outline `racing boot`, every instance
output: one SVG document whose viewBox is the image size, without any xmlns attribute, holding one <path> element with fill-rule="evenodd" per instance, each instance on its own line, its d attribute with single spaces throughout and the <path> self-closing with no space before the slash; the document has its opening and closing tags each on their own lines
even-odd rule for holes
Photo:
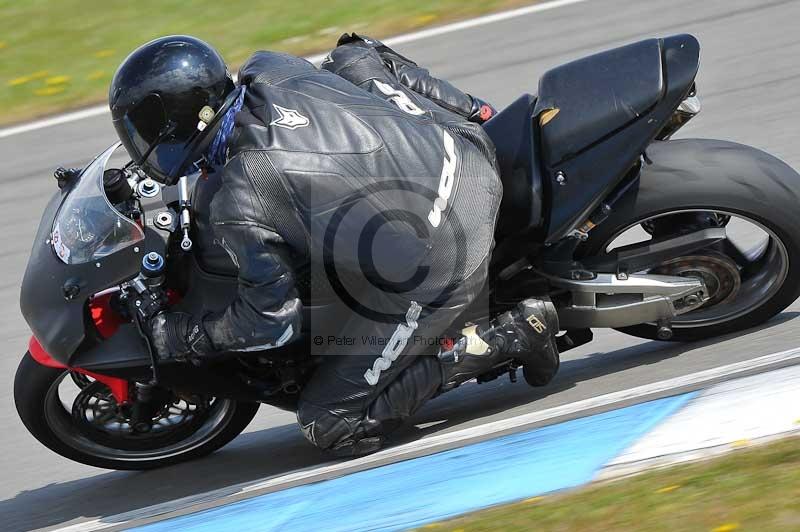
<svg viewBox="0 0 800 532">
<path fill-rule="evenodd" d="M 438 356 L 442 372 L 442 391 L 447 391 L 512 359 L 517 359 L 522 362 L 526 381 L 533 386 L 544 386 L 555 376 L 560 363 L 555 337 L 559 330 L 558 318 L 555 308 L 549 299 L 531 299 L 523 301 L 514 309 L 498 316 L 484 325 L 474 325 L 466 327 L 450 349 L 440 352 Z"/>
</svg>

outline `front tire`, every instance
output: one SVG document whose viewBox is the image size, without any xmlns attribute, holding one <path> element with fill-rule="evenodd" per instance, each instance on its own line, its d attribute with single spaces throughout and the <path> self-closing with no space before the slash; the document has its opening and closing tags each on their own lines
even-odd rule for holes
<svg viewBox="0 0 800 532">
<path fill-rule="evenodd" d="M 17 411 L 24 425 L 37 440 L 53 451 L 67 458 L 91 466 L 120 470 L 142 470 L 158 468 L 205 456 L 227 444 L 246 428 L 257 412 L 260 404 L 221 400 L 204 424 L 198 427 L 194 434 L 187 435 L 180 441 L 172 442 L 161 449 L 115 446 L 105 441 L 95 440 L 76 428 L 74 416 L 61 402 L 58 389 L 61 383 L 70 373 L 63 369 L 47 367 L 36 362 L 30 354 L 26 353 L 20 363 L 15 377 L 14 396 Z"/>
<path fill-rule="evenodd" d="M 742 217 L 753 222 L 770 235 L 773 252 L 782 254 L 786 264 L 777 269 L 772 282 L 765 282 L 763 298 L 753 302 L 746 312 L 722 320 L 692 323 L 689 312 L 683 326 L 679 316 L 673 323 L 673 341 L 694 341 L 742 331 L 763 323 L 782 311 L 800 296 L 800 176 L 790 167 L 771 155 L 747 146 L 724 141 L 689 139 L 653 143 L 647 150 L 648 163 L 644 164 L 638 185 L 629 190 L 614 206 L 611 216 L 592 231 L 588 241 L 582 246 L 580 256 L 589 256 L 601 253 L 628 228 L 669 213 L 700 211 L 713 211 Z M 648 339 L 658 339 L 656 324 L 641 324 L 619 329 L 624 333 Z"/>
</svg>

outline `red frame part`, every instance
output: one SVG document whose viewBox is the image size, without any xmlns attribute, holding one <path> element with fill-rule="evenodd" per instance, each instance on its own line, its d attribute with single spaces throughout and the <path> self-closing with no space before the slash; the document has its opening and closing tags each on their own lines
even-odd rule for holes
<svg viewBox="0 0 800 532">
<path fill-rule="evenodd" d="M 92 298 L 89 303 L 89 309 L 91 317 L 95 324 L 97 330 L 102 338 L 106 339 L 114 335 L 121 324 L 126 322 L 117 312 L 113 311 L 110 305 L 110 301 L 115 292 L 109 292 Z"/>
<path fill-rule="evenodd" d="M 128 381 L 124 379 L 99 374 L 79 368 L 69 367 L 55 360 L 44 350 L 39 342 L 35 337 L 31 337 L 28 348 L 33 359 L 40 364 L 50 368 L 68 369 L 83 374 L 96 380 L 108 386 L 118 404 L 129 403 L 129 394 L 130 390 Z"/>
</svg>

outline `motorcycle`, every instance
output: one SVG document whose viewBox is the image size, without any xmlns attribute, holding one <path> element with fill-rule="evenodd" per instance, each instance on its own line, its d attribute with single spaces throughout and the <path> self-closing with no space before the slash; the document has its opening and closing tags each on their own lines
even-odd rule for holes
<svg viewBox="0 0 800 532">
<path fill-rule="evenodd" d="M 550 70 L 541 78 L 537 95 L 524 94 L 483 126 L 495 144 L 504 189 L 487 287 L 489 307 L 466 312 L 453 328 L 503 312 L 527 297 L 549 296 L 557 307 L 562 330 L 557 341 L 561 352 L 590 342 L 593 328 L 613 328 L 641 338 L 676 341 L 711 338 L 758 325 L 775 316 L 800 296 L 800 176 L 780 160 L 754 148 L 726 141 L 691 139 L 672 140 L 672 136 L 701 110 L 694 83 L 699 63 L 699 43 L 690 34 L 647 40 L 587 57 Z M 301 341 L 274 350 L 227 357 L 209 367 L 157 360 L 132 306 L 167 300 L 170 309 L 222 309 L 236 296 L 236 278 L 205 271 L 192 252 L 192 192 L 197 175 L 182 177 L 176 186 L 162 187 L 133 164 L 110 167 L 119 143 L 104 151 L 78 174 L 63 178 L 43 213 L 21 289 L 21 311 L 34 333 L 16 374 L 14 396 L 19 415 L 31 434 L 53 451 L 78 462 L 111 469 L 149 469 L 207 455 L 235 438 L 252 420 L 262 402 L 290 410 L 320 359 L 310 356 Z M 515 373 L 519 366 L 513 359 L 485 373 L 479 382 Z M 327 303 L 304 299 L 305 313 L 325 312 Z"/>
</svg>

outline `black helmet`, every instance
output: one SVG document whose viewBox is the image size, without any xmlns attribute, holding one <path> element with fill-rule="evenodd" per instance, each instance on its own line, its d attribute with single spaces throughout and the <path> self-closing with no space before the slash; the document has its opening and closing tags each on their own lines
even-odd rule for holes
<svg viewBox="0 0 800 532">
<path fill-rule="evenodd" d="M 190 36 L 168 36 L 151 41 L 132 52 L 116 71 L 110 86 L 109 102 L 114 126 L 122 143 L 135 163 L 139 164 L 154 179 L 171 184 L 188 171 L 191 164 L 201 159 L 219 126 L 221 117 L 235 99 L 234 85 L 225 63 L 219 53 L 207 43 Z"/>
</svg>

